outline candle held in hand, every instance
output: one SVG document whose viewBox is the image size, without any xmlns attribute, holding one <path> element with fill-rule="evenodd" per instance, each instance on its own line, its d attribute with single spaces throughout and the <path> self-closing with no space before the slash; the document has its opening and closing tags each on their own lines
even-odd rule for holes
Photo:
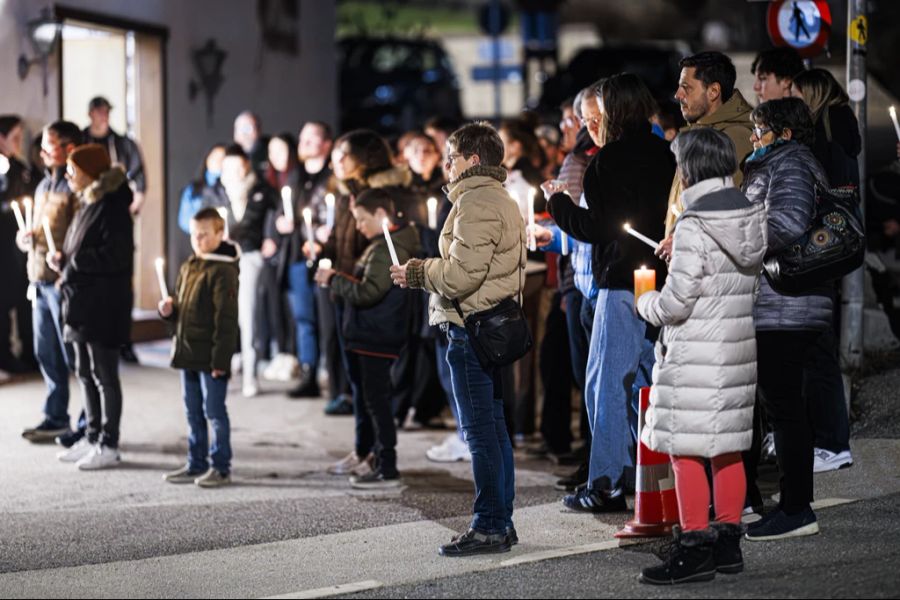
<svg viewBox="0 0 900 600">
<path fill-rule="evenodd" d="M 382 222 L 383 231 L 388 247 L 392 261 L 393 265 L 398 267 L 400 266 L 398 258 L 390 233 L 390 224 L 388 218 L 384 218 Z"/>
<path fill-rule="evenodd" d="M 629 223 L 625 223 L 624 228 L 627 233 L 643 242 L 655 250 L 659 245 L 659 243 L 654 241 L 646 236 L 638 232 L 630 227 Z"/>
<path fill-rule="evenodd" d="M 229 212 L 227 207 L 218 207 L 217 210 L 220 216 L 224 221 L 224 239 L 230 239 L 229 230 Z"/>
<path fill-rule="evenodd" d="M 889 107 L 889 113 L 894 126 L 898 141 L 900 141 L 900 123 L 898 120 L 896 110 L 893 105 Z"/>
<path fill-rule="evenodd" d="M 312 210 L 306 207 L 303 211 L 303 218 L 305 223 L 307 240 L 308 240 L 310 247 L 310 266 L 315 263 L 316 259 L 315 242 L 312 223 Z"/>
<path fill-rule="evenodd" d="M 25 216 L 26 232 L 34 232 L 33 224 L 33 201 L 31 197 L 27 197 L 23 199 L 23 204 L 25 211 Z"/>
<path fill-rule="evenodd" d="M 325 195 L 326 210 L 326 226 L 330 232 L 334 228 L 335 212 L 335 197 L 333 193 L 329 193 Z"/>
<path fill-rule="evenodd" d="M 155 259 L 155 268 L 157 276 L 161 297 L 164 301 L 169 296 L 164 271 L 164 259 L 160 257 Z"/>
<path fill-rule="evenodd" d="M 427 200 L 428 218 L 428 224 L 429 228 L 433 230 L 437 228 L 437 208 L 438 202 L 436 198 L 432 197 Z"/>
<path fill-rule="evenodd" d="M 13 201 L 10 203 L 15 217 L 18 227 L 21 232 L 26 233 L 27 229 L 21 210 L 19 207 L 17 202 Z"/>
<path fill-rule="evenodd" d="M 281 196 L 282 196 L 284 216 L 293 223 L 295 217 L 292 196 L 292 189 L 288 186 L 284 186 L 281 191 Z"/>
<path fill-rule="evenodd" d="M 638 298 L 643 294 L 650 291 L 654 291 L 656 287 L 656 275 L 655 270 L 646 268 L 644 265 L 639 269 L 634 271 L 634 284 L 635 306 L 637 305 Z"/>
<path fill-rule="evenodd" d="M 528 205 L 528 245 L 529 251 L 535 252 L 537 250 L 536 241 L 536 237 L 534 229 L 535 227 L 535 204 L 537 196 L 537 192 L 535 188 L 530 188 L 530 197 Z"/>
</svg>

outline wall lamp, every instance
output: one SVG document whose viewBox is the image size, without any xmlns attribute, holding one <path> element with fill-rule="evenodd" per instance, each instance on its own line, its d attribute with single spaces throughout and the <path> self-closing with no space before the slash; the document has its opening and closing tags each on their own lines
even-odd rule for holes
<svg viewBox="0 0 900 600">
<path fill-rule="evenodd" d="M 39 18 L 29 21 L 27 25 L 28 37 L 33 48 L 35 56 L 30 59 L 23 53 L 18 60 L 18 73 L 20 80 L 25 80 L 32 64 L 41 63 L 43 76 L 43 93 L 46 97 L 48 93 L 48 58 L 55 51 L 63 24 L 53 18 L 49 10 L 43 9 Z"/>
</svg>

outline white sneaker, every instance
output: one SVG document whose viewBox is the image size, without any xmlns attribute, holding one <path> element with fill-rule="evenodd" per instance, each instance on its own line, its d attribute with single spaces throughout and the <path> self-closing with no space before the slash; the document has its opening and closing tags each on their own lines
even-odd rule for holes
<svg viewBox="0 0 900 600">
<path fill-rule="evenodd" d="M 244 382 L 242 388 L 242 393 L 245 398 L 251 398 L 257 396 L 259 393 L 259 388 L 257 382 L 253 380 L 249 380 Z"/>
<path fill-rule="evenodd" d="M 433 447 L 426 451 L 426 457 L 431 461 L 440 463 L 463 462 L 471 462 L 472 458 L 467 444 L 455 434 L 447 437 L 442 444 Z"/>
<path fill-rule="evenodd" d="M 77 462 L 77 467 L 81 470 L 87 471 L 108 468 L 117 465 L 121 459 L 120 454 L 117 449 L 100 444 L 93 447 L 92 451 Z"/>
<path fill-rule="evenodd" d="M 93 445 L 88 441 L 87 437 L 84 437 L 80 440 L 69 449 L 59 452 L 56 456 L 59 461 L 66 463 L 76 463 L 89 454 L 93 449 Z"/>
<path fill-rule="evenodd" d="M 347 456 L 328 467 L 327 472 L 328 474 L 337 475 L 348 475 L 364 461 L 357 455 L 355 451 L 351 451 Z"/>
<path fill-rule="evenodd" d="M 852 456 L 849 450 L 835 453 L 825 449 L 814 448 L 814 473 L 818 473 L 842 469 L 851 467 L 853 464 Z"/>
<path fill-rule="evenodd" d="M 277 380 L 283 382 L 290 382 L 298 377 L 300 369 L 300 363 L 296 356 L 287 353 L 278 355 L 282 358 L 279 369 L 276 375 Z"/>
<path fill-rule="evenodd" d="M 232 355 L 231 362 L 231 374 L 238 374 L 242 372 L 242 358 L 240 353 L 236 353 Z"/>
</svg>

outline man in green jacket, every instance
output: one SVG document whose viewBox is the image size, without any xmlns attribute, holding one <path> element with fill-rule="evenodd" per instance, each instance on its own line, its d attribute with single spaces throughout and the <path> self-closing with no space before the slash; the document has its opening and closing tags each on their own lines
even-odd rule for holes
<svg viewBox="0 0 900 600">
<path fill-rule="evenodd" d="M 191 243 L 195 254 L 181 266 L 174 299 L 171 295 L 159 302 L 158 310 L 161 316 L 175 324 L 171 367 L 182 370 L 183 395 L 190 429 L 188 463 L 184 467 L 164 475 L 164 480 L 174 484 L 194 482 L 197 486 L 209 488 L 230 484 L 231 451 L 229 418 L 225 404 L 231 359 L 238 342 L 237 301 L 239 248 L 224 239 L 224 221 L 215 208 L 206 208 L 199 211 L 191 220 Z M 213 440 L 209 449 L 207 434 L 207 418 L 212 426 Z"/>
</svg>

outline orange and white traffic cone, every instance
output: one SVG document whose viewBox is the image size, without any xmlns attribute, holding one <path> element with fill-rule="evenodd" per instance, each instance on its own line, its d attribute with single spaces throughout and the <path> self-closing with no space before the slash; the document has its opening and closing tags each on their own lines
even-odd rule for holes
<svg viewBox="0 0 900 600">
<path fill-rule="evenodd" d="M 639 433 L 638 439 L 635 505 L 635 518 L 625 524 L 624 528 L 615 534 L 615 538 L 653 537 L 671 535 L 672 526 L 678 523 L 678 507 L 674 475 L 669 456 L 651 450 L 641 442 Z M 649 406 L 650 388 L 646 387 L 640 389 L 640 409 L 638 431 L 642 432 L 645 422 L 645 414 Z"/>
</svg>

